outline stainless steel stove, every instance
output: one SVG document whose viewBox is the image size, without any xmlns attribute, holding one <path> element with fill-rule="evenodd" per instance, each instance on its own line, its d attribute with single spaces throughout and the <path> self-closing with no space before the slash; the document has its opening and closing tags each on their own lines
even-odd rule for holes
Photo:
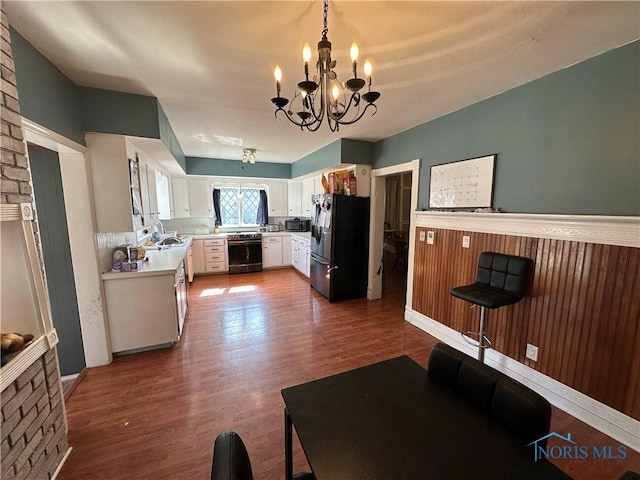
<svg viewBox="0 0 640 480">
<path fill-rule="evenodd" d="M 229 267 L 229 274 L 262 271 L 262 248 L 261 233 L 253 232 L 235 232 L 227 234 Z"/>
</svg>

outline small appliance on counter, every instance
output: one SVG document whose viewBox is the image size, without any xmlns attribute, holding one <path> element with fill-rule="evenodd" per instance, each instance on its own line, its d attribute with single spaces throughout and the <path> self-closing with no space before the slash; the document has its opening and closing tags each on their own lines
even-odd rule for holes
<svg viewBox="0 0 640 480">
<path fill-rule="evenodd" d="M 311 221 L 309 220 L 302 220 L 296 217 L 292 220 L 285 220 L 285 230 L 288 231 L 305 232 L 310 231 Z"/>
</svg>

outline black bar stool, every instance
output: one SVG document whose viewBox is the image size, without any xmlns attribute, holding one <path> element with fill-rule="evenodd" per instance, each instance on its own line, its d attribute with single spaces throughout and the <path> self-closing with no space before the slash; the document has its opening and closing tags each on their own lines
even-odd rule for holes
<svg viewBox="0 0 640 480">
<path fill-rule="evenodd" d="M 487 315 L 487 310 L 501 307 L 516 303 L 524 297 L 528 286 L 531 260 L 527 258 L 491 252 L 482 252 L 479 257 L 476 282 L 469 285 L 455 287 L 450 290 L 451 295 L 481 307 L 479 331 L 462 333 L 464 340 L 473 345 L 478 346 L 478 360 L 484 363 L 484 350 L 492 346 L 491 341 L 486 337 Z"/>
</svg>

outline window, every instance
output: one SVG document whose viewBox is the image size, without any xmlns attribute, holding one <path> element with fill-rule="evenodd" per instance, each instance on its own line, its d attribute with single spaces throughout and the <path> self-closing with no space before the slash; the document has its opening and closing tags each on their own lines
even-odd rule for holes
<svg viewBox="0 0 640 480">
<path fill-rule="evenodd" d="M 220 210 L 223 226 L 239 225 L 257 225 L 258 212 L 260 201 L 260 190 L 256 188 L 220 188 Z"/>
</svg>

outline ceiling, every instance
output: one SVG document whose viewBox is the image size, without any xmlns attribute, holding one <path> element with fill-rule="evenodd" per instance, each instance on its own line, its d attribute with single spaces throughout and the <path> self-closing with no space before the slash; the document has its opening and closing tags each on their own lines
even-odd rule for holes
<svg viewBox="0 0 640 480">
<path fill-rule="evenodd" d="M 362 59 L 369 58 L 373 64 L 373 87 L 381 93 L 377 114 L 332 134 L 324 124 L 318 132 L 304 132 L 284 119 L 276 120 L 270 98 L 275 96 L 274 65 L 279 64 L 283 71 L 283 96 L 292 98 L 296 82 L 303 80 L 302 46 L 307 40 L 314 49 L 322 31 L 322 1 L 193 1 L 106 1 L 3 1 L 10 24 L 77 85 L 155 96 L 159 99 L 186 155 L 240 160 L 243 146 L 256 148 L 258 161 L 291 163 L 341 137 L 374 142 L 640 38 L 640 4 L 636 2 L 534 2 L 330 1 L 328 24 L 338 76 L 344 81 L 350 74 L 349 46 L 353 40 L 359 44 Z"/>
</svg>

